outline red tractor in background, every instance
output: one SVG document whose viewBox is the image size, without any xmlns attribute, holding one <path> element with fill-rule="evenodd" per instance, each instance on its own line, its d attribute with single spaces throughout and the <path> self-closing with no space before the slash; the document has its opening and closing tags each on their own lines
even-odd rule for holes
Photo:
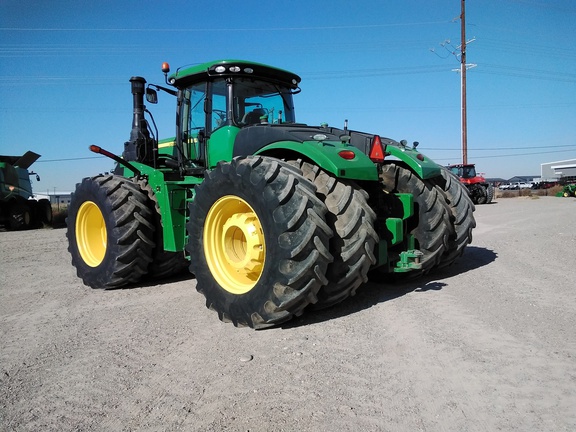
<svg viewBox="0 0 576 432">
<path fill-rule="evenodd" d="M 494 189 L 493 185 L 489 184 L 483 176 L 477 174 L 475 168 L 475 164 L 454 164 L 447 167 L 452 173 L 459 177 L 460 181 L 467 187 L 471 198 L 474 204 L 487 204 L 491 203 L 494 196 Z"/>
</svg>

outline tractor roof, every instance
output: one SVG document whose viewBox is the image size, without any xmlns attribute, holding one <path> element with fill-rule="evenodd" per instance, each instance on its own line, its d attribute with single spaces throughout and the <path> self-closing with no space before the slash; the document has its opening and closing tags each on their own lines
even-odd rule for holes
<svg viewBox="0 0 576 432">
<path fill-rule="evenodd" d="M 457 167 L 475 167 L 475 164 L 464 164 L 458 163 L 460 164 L 452 164 L 447 166 L 448 168 Z"/>
<path fill-rule="evenodd" d="M 0 155 L 0 162 L 9 164 L 19 168 L 26 169 L 30 167 L 37 159 L 41 157 L 40 155 L 35 153 L 36 152 L 28 151 L 22 156 L 16 156 Z"/>
<path fill-rule="evenodd" d="M 236 77 L 241 76 L 258 78 L 288 86 L 296 90 L 301 79 L 298 75 L 288 71 L 263 64 L 242 60 L 219 60 L 196 65 L 180 68 L 173 74 L 169 78 L 169 82 L 178 87 L 188 86 L 197 82 L 207 81 L 216 77 Z"/>
</svg>

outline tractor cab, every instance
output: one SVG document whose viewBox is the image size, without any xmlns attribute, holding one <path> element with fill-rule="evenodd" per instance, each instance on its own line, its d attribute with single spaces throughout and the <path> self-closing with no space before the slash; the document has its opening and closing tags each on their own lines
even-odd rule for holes
<svg viewBox="0 0 576 432">
<path fill-rule="evenodd" d="M 460 165 L 453 165 L 449 167 L 450 171 L 457 176 L 463 179 L 471 179 L 477 177 L 477 174 L 475 169 L 475 165 L 471 164 L 466 165 L 462 164 Z"/>
<path fill-rule="evenodd" d="M 477 174 L 474 164 L 457 164 L 453 165 L 449 165 L 448 168 L 451 172 L 460 178 L 463 183 L 468 184 L 485 183 L 485 180 L 483 176 Z"/>
</svg>

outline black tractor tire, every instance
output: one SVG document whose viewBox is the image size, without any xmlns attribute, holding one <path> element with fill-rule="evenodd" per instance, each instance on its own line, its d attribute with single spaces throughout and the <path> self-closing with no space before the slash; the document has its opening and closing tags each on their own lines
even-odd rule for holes
<svg viewBox="0 0 576 432">
<path fill-rule="evenodd" d="M 490 183 L 486 189 L 486 196 L 487 196 L 486 200 L 486 204 L 488 204 L 492 203 L 494 196 L 494 186 L 491 184 Z"/>
<path fill-rule="evenodd" d="M 148 197 L 136 184 L 125 178 L 114 175 L 101 175 L 85 179 L 77 185 L 68 208 L 67 227 L 68 249 L 72 258 L 72 265 L 76 268 L 78 277 L 87 285 L 93 288 L 111 289 L 137 282 L 147 273 L 154 247 L 154 234 L 153 211 L 150 207 Z"/>
<path fill-rule="evenodd" d="M 399 277 L 415 277 L 427 273 L 440 263 L 443 256 L 449 246 L 450 239 L 455 236 L 450 212 L 443 197 L 437 189 L 427 181 L 423 180 L 410 170 L 396 163 L 390 163 L 382 166 L 381 177 L 385 191 L 392 193 L 409 193 L 413 195 L 414 203 L 414 215 L 408 219 L 408 232 L 414 236 L 416 243 L 415 247 L 423 254 L 421 261 L 422 269 L 404 273 L 398 273 Z"/>
<path fill-rule="evenodd" d="M 41 223 L 48 225 L 51 225 L 53 220 L 53 215 L 51 203 L 48 199 L 39 199 L 36 206 L 37 212 L 37 220 Z"/>
<path fill-rule="evenodd" d="M 9 229 L 14 231 L 19 230 L 26 230 L 32 228 L 33 218 L 33 214 L 32 209 L 30 205 L 26 200 L 20 200 L 12 203 L 9 209 Z"/>
<path fill-rule="evenodd" d="M 316 189 L 297 169 L 280 160 L 260 156 L 236 157 L 230 163 L 220 162 L 216 168 L 206 173 L 205 180 L 197 187 L 194 202 L 189 205 L 190 219 L 188 224 L 189 242 L 186 248 L 191 260 L 190 269 L 197 279 L 197 290 L 205 296 L 207 307 L 216 311 L 222 321 L 231 322 L 236 326 L 248 326 L 258 329 L 280 324 L 302 314 L 306 306 L 317 301 L 318 290 L 328 282 L 325 275 L 329 264 L 333 259 L 329 251 L 329 242 L 332 232 L 325 220 L 327 208 L 315 195 Z"/>
<path fill-rule="evenodd" d="M 310 307 L 316 309 L 322 309 L 333 305 L 355 294 L 359 286 L 368 281 L 368 272 L 371 266 L 377 262 L 374 251 L 379 239 L 374 227 L 376 215 L 367 202 L 368 194 L 352 181 L 338 179 L 326 172 L 316 165 L 300 160 L 289 162 L 299 168 L 305 177 L 314 183 L 317 188 L 317 195 L 326 205 L 328 210 L 327 221 L 334 234 L 330 242 L 330 251 L 334 258 L 327 271 L 328 284 L 322 287 L 318 295 L 318 302 Z"/>
<path fill-rule="evenodd" d="M 452 173 L 447 169 L 442 167 L 441 172 L 441 176 L 431 180 L 431 183 L 436 186 L 444 198 L 451 212 L 455 235 L 449 242 L 449 246 L 442 257 L 438 267 L 442 268 L 450 265 L 463 254 L 466 247 L 472 240 L 472 231 L 476 226 L 476 222 L 473 214 L 475 207 L 469 195 L 467 188 L 460 182 L 459 178 Z"/>
<path fill-rule="evenodd" d="M 469 190 L 470 196 L 471 199 L 474 204 L 486 204 L 487 200 L 487 193 L 486 189 L 483 185 L 476 183 L 478 184 L 473 184 L 469 186 Z"/>
<path fill-rule="evenodd" d="M 184 252 L 175 252 L 165 251 L 163 246 L 164 242 L 163 230 L 163 226 L 161 218 L 161 211 L 156 197 L 149 184 L 146 180 L 139 180 L 137 183 L 143 192 L 146 193 L 150 201 L 150 204 L 154 211 L 153 219 L 155 228 L 155 236 L 154 234 L 155 247 L 152 256 L 153 260 L 148 269 L 148 276 L 158 279 L 171 277 L 179 275 L 187 270 L 189 263 L 185 257 Z"/>
</svg>

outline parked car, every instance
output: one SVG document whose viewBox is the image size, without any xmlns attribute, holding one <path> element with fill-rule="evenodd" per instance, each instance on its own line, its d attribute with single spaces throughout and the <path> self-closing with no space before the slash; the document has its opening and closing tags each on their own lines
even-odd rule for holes
<svg viewBox="0 0 576 432">
<path fill-rule="evenodd" d="M 545 181 L 541 182 L 537 182 L 533 183 L 532 188 L 535 189 L 547 189 L 555 186 L 559 184 L 558 182 L 554 181 Z"/>
<path fill-rule="evenodd" d="M 502 184 L 497 187 L 501 190 L 511 190 L 528 189 L 533 188 L 533 183 L 519 182 L 511 182 L 513 183 Z"/>
<path fill-rule="evenodd" d="M 511 182 L 508 189 L 512 190 L 527 189 L 533 188 L 532 187 L 532 183 L 520 182 L 513 182 L 512 184 Z"/>
</svg>

